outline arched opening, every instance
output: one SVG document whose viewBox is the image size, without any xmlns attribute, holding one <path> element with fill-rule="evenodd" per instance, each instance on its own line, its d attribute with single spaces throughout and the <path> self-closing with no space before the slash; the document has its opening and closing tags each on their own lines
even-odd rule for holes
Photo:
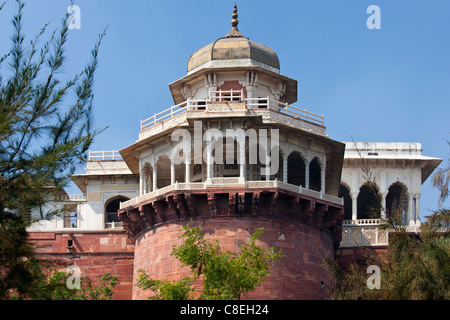
<svg viewBox="0 0 450 320">
<path fill-rule="evenodd" d="M 205 173 L 204 172 L 205 166 L 201 164 L 195 164 L 193 165 L 192 176 L 191 181 L 196 182 L 203 181 L 204 177 L 207 174 Z"/>
<path fill-rule="evenodd" d="M 162 154 L 158 159 L 156 163 L 157 174 L 156 185 L 157 189 L 159 189 L 167 186 L 171 184 L 171 164 L 170 160 L 166 154 Z"/>
<path fill-rule="evenodd" d="M 321 191 L 321 168 L 319 162 L 317 158 L 315 158 L 310 162 L 309 171 L 309 189 L 317 191 Z"/>
<path fill-rule="evenodd" d="M 177 182 L 181 183 L 185 182 L 186 172 L 186 156 L 181 148 L 176 155 L 174 153 L 172 156 L 172 160 L 174 163 L 174 171 L 175 177 L 174 175 L 175 181 L 173 182 Z M 176 156 L 177 157 L 179 158 L 177 160 Z"/>
<path fill-rule="evenodd" d="M 257 163 L 254 167 L 255 171 L 256 169 L 256 174 L 258 178 L 255 180 L 259 180 L 263 181 L 271 179 L 270 175 L 265 174 L 270 165 L 270 154 L 266 148 L 267 144 L 265 147 L 261 143 L 257 143 Z M 249 160 L 252 155 L 250 153 L 249 155 Z"/>
<path fill-rule="evenodd" d="M 240 173 L 239 168 L 239 146 L 238 142 L 234 139 L 230 137 L 223 137 L 223 164 L 216 165 L 218 172 L 218 176 L 227 177 L 239 177 Z"/>
<path fill-rule="evenodd" d="M 305 185 L 305 164 L 303 159 L 298 152 L 292 152 L 288 157 L 288 183 L 295 185 L 304 187 Z"/>
<path fill-rule="evenodd" d="M 142 169 L 143 171 L 143 177 L 144 181 L 143 182 L 144 186 L 143 187 L 143 191 L 144 193 L 148 193 L 152 191 L 153 189 L 153 169 L 151 165 L 147 162 L 146 162 L 143 167 Z"/>
<path fill-rule="evenodd" d="M 340 186 L 339 193 L 339 197 L 343 198 L 344 200 L 344 220 L 351 220 L 352 218 L 352 200 L 350 194 L 349 188 L 345 185 L 341 183 Z"/>
<path fill-rule="evenodd" d="M 258 148 L 257 159 L 258 163 L 255 167 L 259 173 L 260 178 L 255 180 L 270 180 L 272 181 L 276 179 L 282 181 L 283 181 L 283 169 L 282 171 L 283 163 L 283 158 L 279 147 L 273 147 L 269 150 L 262 145 L 258 144 Z"/>
<path fill-rule="evenodd" d="M 396 182 L 389 187 L 387 196 L 386 197 L 386 218 L 392 218 L 394 214 L 400 214 L 403 218 L 406 217 L 406 213 L 408 209 L 408 205 L 407 188 L 399 182 Z"/>
<path fill-rule="evenodd" d="M 245 144 L 246 148 L 245 152 L 246 174 L 246 179 L 249 181 L 257 181 L 262 180 L 261 173 L 261 163 L 259 155 L 259 148 L 260 148 L 259 144 L 255 143 L 250 136 L 246 136 Z M 256 133 L 255 136 L 256 138 Z"/>
<path fill-rule="evenodd" d="M 276 173 L 271 176 L 272 181 L 273 180 L 277 179 L 278 180 L 283 181 L 283 156 L 279 148 L 278 149 L 278 154 L 275 154 L 275 148 L 272 154 L 274 155 L 274 157 L 278 157 L 278 159 L 276 158 L 274 159 L 278 161 L 278 168 L 276 171 Z M 273 157 L 271 159 L 271 167 L 272 165 L 275 169 L 276 168 Z"/>
<path fill-rule="evenodd" d="M 380 218 L 380 207 L 381 209 L 378 193 L 378 188 L 375 183 L 368 182 L 361 187 L 357 200 L 358 205 L 357 206 L 357 219 L 361 219 Z"/>
<path fill-rule="evenodd" d="M 190 177 L 190 182 L 202 182 L 206 180 L 207 174 L 206 153 L 206 149 L 203 144 L 200 143 L 196 145 L 191 149 L 191 154 Z"/>
<path fill-rule="evenodd" d="M 120 207 L 120 202 L 124 202 L 130 199 L 127 197 L 121 196 L 117 196 L 108 200 L 105 204 L 105 218 L 106 228 L 110 228 L 114 225 L 118 226 L 117 225 L 121 222 L 118 216 L 118 211 Z"/>
</svg>

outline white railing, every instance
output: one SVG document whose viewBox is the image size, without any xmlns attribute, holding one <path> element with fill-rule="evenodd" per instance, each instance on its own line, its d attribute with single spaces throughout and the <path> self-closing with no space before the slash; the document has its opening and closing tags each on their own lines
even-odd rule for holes
<svg viewBox="0 0 450 320">
<path fill-rule="evenodd" d="M 276 180 L 275 181 L 277 182 L 276 186 L 286 190 L 288 190 L 296 192 L 310 196 L 315 198 L 319 198 L 330 202 L 338 204 L 343 205 L 343 198 L 338 197 L 334 196 L 321 192 L 305 188 L 301 186 L 294 185 L 284 182 Z"/>
<path fill-rule="evenodd" d="M 77 202 L 82 201 L 86 201 L 86 196 L 83 194 L 75 194 L 73 195 L 61 195 L 59 198 L 59 200 L 64 201 L 72 201 Z"/>
<path fill-rule="evenodd" d="M 295 119 L 299 119 L 323 126 L 324 124 L 324 119 L 323 115 L 319 115 L 276 100 L 269 97 L 259 98 L 245 98 L 244 96 L 243 89 L 239 90 L 212 90 L 209 94 L 209 99 L 201 100 L 188 100 L 155 114 L 147 119 L 141 121 L 140 126 L 142 131 L 159 124 L 174 118 L 183 114 L 187 111 L 193 111 L 208 110 L 208 104 L 220 102 L 240 102 L 245 101 L 246 108 L 249 110 L 265 109 L 289 116 Z"/>
<path fill-rule="evenodd" d="M 267 97 L 265 98 L 246 98 L 246 104 L 248 109 L 257 109 L 266 108 L 270 110 L 285 114 L 292 117 L 296 119 L 300 119 L 324 126 L 324 119 L 323 115 L 319 115 L 296 107 Z"/>
<path fill-rule="evenodd" d="M 187 101 L 185 101 L 179 104 L 178 104 L 158 113 L 156 113 L 151 117 L 141 121 L 141 131 L 153 126 L 159 123 L 161 123 L 170 119 L 176 116 L 185 112 L 186 110 L 187 105 Z"/>
<path fill-rule="evenodd" d="M 126 201 L 124 202 L 120 202 L 120 208 L 124 208 L 126 207 L 135 205 L 143 201 L 145 201 L 164 194 L 167 193 L 171 192 L 175 190 L 180 190 L 178 186 L 178 182 L 177 184 L 170 185 L 156 190 L 137 197 Z"/>
<path fill-rule="evenodd" d="M 303 190 L 301 188 L 303 187 L 295 185 L 294 185 L 280 181 L 277 180 L 278 184 L 277 182 L 278 187 L 279 187 L 285 190 L 302 193 Z"/>
<path fill-rule="evenodd" d="M 210 100 L 203 99 L 191 100 L 193 99 L 189 99 L 186 101 L 187 105 L 187 111 L 204 111 L 209 101 Z"/>
<path fill-rule="evenodd" d="M 238 177 L 216 177 L 211 179 L 212 180 L 212 184 L 237 184 L 240 182 L 240 178 Z"/>
<path fill-rule="evenodd" d="M 300 186 L 300 192 L 304 194 L 309 196 L 318 198 L 322 198 L 322 193 L 314 190 L 304 188 Z"/>
<path fill-rule="evenodd" d="M 389 230 L 380 228 L 375 226 L 367 227 L 361 227 L 356 225 L 348 226 L 344 225 L 342 229 L 342 239 L 340 245 L 342 247 L 354 247 L 367 246 L 388 245 L 389 239 Z"/>
<path fill-rule="evenodd" d="M 382 219 L 358 219 L 356 220 L 345 220 L 343 221 L 343 225 L 379 225 L 382 223 Z"/>
<path fill-rule="evenodd" d="M 123 226 L 123 222 L 116 222 L 112 221 L 114 222 L 109 222 L 105 224 L 105 228 L 108 229 L 122 228 Z"/>
<path fill-rule="evenodd" d="M 275 181 L 247 181 L 246 184 L 247 188 L 274 188 L 275 186 Z"/>
<path fill-rule="evenodd" d="M 234 90 L 233 89 L 229 90 L 211 90 L 209 96 L 209 101 L 212 102 L 221 102 L 225 101 L 230 102 L 235 102 L 244 101 L 244 94 L 243 89 L 238 90 Z"/>
<path fill-rule="evenodd" d="M 195 190 L 206 189 L 205 183 L 203 182 L 190 182 L 188 183 L 177 183 L 176 190 Z"/>
<path fill-rule="evenodd" d="M 212 178 L 210 182 L 202 182 L 176 183 L 156 190 L 137 197 L 120 203 L 120 209 L 135 205 L 139 203 L 176 190 L 204 190 L 208 188 L 214 187 L 214 185 L 221 186 L 228 185 L 231 187 L 240 183 L 239 177 L 222 177 L 218 178 Z M 341 205 L 343 204 L 343 198 L 341 198 L 325 194 L 324 193 L 308 189 L 276 180 L 272 180 L 268 181 L 245 181 L 245 188 L 280 188 L 282 189 L 296 192 Z"/>
<path fill-rule="evenodd" d="M 110 151 L 101 150 L 103 151 L 89 151 L 88 156 L 88 160 L 91 161 L 114 160 L 123 160 L 123 159 L 119 152 L 119 151 L 114 150 Z"/>
</svg>

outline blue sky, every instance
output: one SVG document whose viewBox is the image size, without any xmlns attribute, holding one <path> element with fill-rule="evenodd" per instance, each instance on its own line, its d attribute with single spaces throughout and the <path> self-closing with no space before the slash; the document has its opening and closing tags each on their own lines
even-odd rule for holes
<svg viewBox="0 0 450 320">
<path fill-rule="evenodd" d="M 95 117 L 97 128 L 109 127 L 95 141 L 93 150 L 118 150 L 137 141 L 140 121 L 174 104 L 167 84 L 184 77 L 189 57 L 194 51 L 229 32 L 233 3 L 238 5 L 239 29 L 244 35 L 275 50 L 280 58 L 281 73 L 298 81 L 298 102 L 294 105 L 325 116 L 325 124 L 331 139 L 343 141 L 421 142 L 424 155 L 443 158 L 442 166 L 447 165 L 450 149 L 445 141 L 450 139 L 449 119 L 450 115 L 450 1 L 446 0 L 317 0 L 311 1 L 221 0 L 123 1 L 79 0 L 75 3 L 81 8 L 81 30 L 71 30 L 67 47 L 68 64 L 65 71 L 70 75 L 80 71 L 89 59 L 90 51 L 103 29 L 108 26 L 107 34 L 101 47 L 95 87 Z M 50 22 L 49 31 L 58 27 L 70 1 L 56 0 L 28 0 L 25 7 L 24 28 L 29 41 L 46 22 Z M 6 53 L 10 46 L 9 38 L 12 28 L 10 20 L 16 9 L 15 0 L 9 0 L 0 14 L 0 55 Z M 422 185 L 421 211 L 422 217 L 437 206 L 437 191 L 432 188 L 430 178 Z M 371 5 L 378 5 L 381 10 L 381 30 L 368 30 L 366 8 Z"/>
</svg>

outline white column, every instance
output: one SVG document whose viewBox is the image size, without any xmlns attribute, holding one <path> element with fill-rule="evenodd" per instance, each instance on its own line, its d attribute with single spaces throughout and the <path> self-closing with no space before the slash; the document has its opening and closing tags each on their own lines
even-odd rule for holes
<svg viewBox="0 0 450 320">
<path fill-rule="evenodd" d="M 144 194 L 145 186 L 144 176 L 143 171 L 141 166 L 140 168 L 140 172 L 139 189 L 140 195 L 143 195 Z"/>
<path fill-rule="evenodd" d="M 310 161 L 305 161 L 305 188 L 308 189 L 309 189 L 310 185 L 309 187 L 310 173 Z"/>
<path fill-rule="evenodd" d="M 326 190 L 325 185 L 325 164 L 324 162 L 321 166 L 321 188 L 320 192 L 325 193 Z"/>
<path fill-rule="evenodd" d="M 170 161 L 171 167 L 170 166 L 171 172 L 171 184 L 175 184 L 175 165 L 173 161 L 172 162 L 172 158 Z"/>
<path fill-rule="evenodd" d="M 185 164 L 185 182 L 188 183 L 190 182 L 191 164 L 191 156 L 190 152 L 188 152 L 186 153 Z"/>
<path fill-rule="evenodd" d="M 156 191 L 157 189 L 157 176 L 158 166 L 156 163 L 153 167 L 153 184 L 152 182 L 153 191 Z"/>
<path fill-rule="evenodd" d="M 357 220 L 357 200 L 358 194 L 356 193 L 351 193 L 352 203 L 352 220 Z"/>
<path fill-rule="evenodd" d="M 288 183 L 288 156 L 285 154 L 283 154 L 283 182 Z"/>
<path fill-rule="evenodd" d="M 245 183 L 246 179 L 246 153 L 245 146 L 244 144 L 244 148 L 240 147 L 240 183 Z"/>
<path fill-rule="evenodd" d="M 405 225 L 408 225 L 414 220 L 412 219 L 413 215 L 413 196 L 412 194 L 408 194 L 408 210 L 406 214 L 405 221 Z"/>
<path fill-rule="evenodd" d="M 415 224 L 418 225 L 420 220 L 420 195 L 417 195 L 416 197 L 416 201 L 415 206 L 416 204 L 415 217 Z"/>
<path fill-rule="evenodd" d="M 143 187 L 142 194 L 146 194 L 150 189 L 148 185 L 148 176 L 147 178 L 144 174 L 143 179 Z"/>
<path fill-rule="evenodd" d="M 248 100 L 249 99 L 253 98 L 254 94 L 253 93 L 253 86 L 250 85 L 246 86 L 247 96 Z"/>
<path fill-rule="evenodd" d="M 207 144 L 207 164 L 206 162 L 207 168 L 207 177 L 206 181 L 210 183 L 211 183 L 213 175 L 213 167 L 212 148 L 212 141 L 208 141 Z"/>
<path fill-rule="evenodd" d="M 380 216 L 381 214 L 381 219 L 386 219 L 386 200 L 387 194 L 385 193 L 381 193 L 382 198 L 381 203 L 382 206 Z"/>
</svg>

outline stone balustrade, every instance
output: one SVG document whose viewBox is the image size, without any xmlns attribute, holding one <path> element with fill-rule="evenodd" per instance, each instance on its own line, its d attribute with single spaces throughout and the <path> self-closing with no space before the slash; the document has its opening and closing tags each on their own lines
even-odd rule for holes
<svg viewBox="0 0 450 320">
<path fill-rule="evenodd" d="M 225 112 L 228 116 L 261 115 L 265 120 L 275 121 L 318 134 L 325 135 L 324 119 L 323 115 L 316 114 L 273 99 L 269 97 L 259 98 L 244 98 L 238 94 L 234 100 L 217 100 L 217 97 L 203 100 L 187 100 L 175 106 L 172 106 L 140 122 L 140 133 L 139 138 L 142 139 L 180 124 L 191 118 L 206 118 L 219 115 Z"/>
<path fill-rule="evenodd" d="M 367 225 L 354 223 L 354 224 L 343 225 L 342 230 L 342 239 L 340 243 L 340 247 L 350 247 L 373 246 L 384 246 L 388 245 L 389 239 L 389 230 L 381 228 L 374 224 Z M 363 219 L 366 220 L 373 220 L 371 219 Z M 378 219 L 372 219 L 375 220 L 380 220 Z"/>
<path fill-rule="evenodd" d="M 239 177 L 218 177 L 210 179 L 211 181 L 200 182 L 178 183 L 172 184 L 129 200 L 121 203 L 120 205 L 120 209 L 139 204 L 139 203 L 171 192 L 175 190 L 205 190 L 209 188 L 224 187 L 230 187 L 232 188 L 239 187 L 251 189 L 262 188 L 278 188 L 306 195 L 315 198 L 322 199 L 335 204 L 343 205 L 343 199 L 338 197 L 326 194 L 299 186 L 294 185 L 277 180 L 265 181 L 247 181 L 243 183 L 240 182 Z"/>
</svg>

